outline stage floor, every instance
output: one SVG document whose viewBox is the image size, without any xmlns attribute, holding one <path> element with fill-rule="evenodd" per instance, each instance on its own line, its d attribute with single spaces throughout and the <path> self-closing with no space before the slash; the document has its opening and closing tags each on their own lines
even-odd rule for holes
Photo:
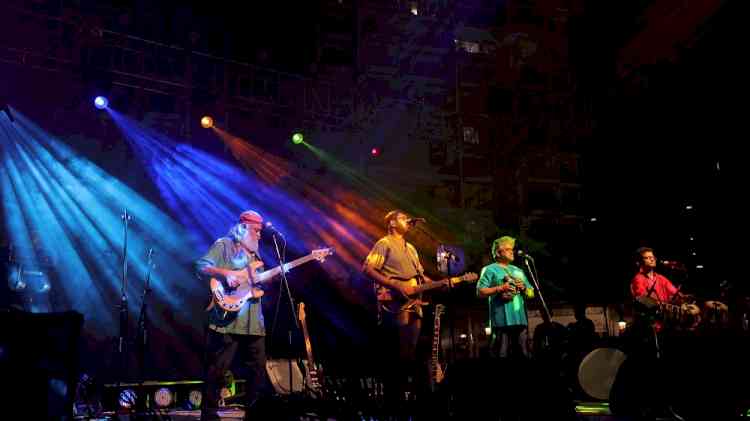
<svg viewBox="0 0 750 421">
<path fill-rule="evenodd" d="M 148 414 L 117 414 L 110 412 L 106 412 L 97 418 L 90 418 L 76 417 L 75 419 L 97 420 L 108 421 L 112 420 L 125 421 L 151 419 L 156 420 L 189 421 L 200 420 L 200 410 L 181 410 L 173 409 L 154 411 Z M 584 421 L 628 421 L 632 418 L 611 415 L 607 402 L 577 402 L 576 411 L 579 420 Z M 245 413 L 243 408 L 237 407 L 219 411 L 221 421 L 243 421 Z M 292 418 L 301 421 L 338 421 L 334 418 L 323 418 L 313 413 Z M 387 417 L 362 417 L 361 421 L 376 421 L 390 419 Z M 654 421 L 676 420 L 678 418 L 662 416 L 653 418 Z M 266 421 L 259 417 L 259 421 Z M 250 416 L 250 420 L 255 419 Z"/>
</svg>

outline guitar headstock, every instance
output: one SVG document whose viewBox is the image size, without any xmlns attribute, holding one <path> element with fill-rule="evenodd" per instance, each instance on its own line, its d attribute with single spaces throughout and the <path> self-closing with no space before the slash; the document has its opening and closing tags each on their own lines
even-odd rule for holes
<svg viewBox="0 0 750 421">
<path fill-rule="evenodd" d="M 440 317 L 441 317 L 445 310 L 445 305 L 441 304 L 436 304 L 435 307 L 434 312 L 434 316 L 436 319 Z"/>
<path fill-rule="evenodd" d="M 298 317 L 301 322 L 305 322 L 306 318 L 305 310 L 305 306 L 304 302 L 300 302 L 298 305 Z"/>
<path fill-rule="evenodd" d="M 332 247 L 328 247 L 330 248 L 323 248 L 314 250 L 310 253 L 312 257 L 321 262 L 324 262 L 326 257 L 333 254 L 334 250 Z"/>
</svg>

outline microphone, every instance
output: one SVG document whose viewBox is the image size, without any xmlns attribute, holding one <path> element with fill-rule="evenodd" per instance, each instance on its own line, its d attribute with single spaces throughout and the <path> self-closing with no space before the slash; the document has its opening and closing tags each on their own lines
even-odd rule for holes
<svg viewBox="0 0 750 421">
<path fill-rule="evenodd" d="M 279 231 L 277 230 L 275 226 L 273 226 L 272 222 L 268 221 L 265 224 L 265 228 L 270 231 L 273 233 L 271 234 L 278 234 L 278 235 L 283 237 L 283 234 Z"/>
<path fill-rule="evenodd" d="M 522 250 L 518 250 L 517 253 L 518 256 L 523 258 L 528 259 L 532 261 L 534 260 L 532 256 Z"/>
<path fill-rule="evenodd" d="M 422 223 L 426 223 L 426 220 L 427 219 L 419 217 L 421 218 L 410 218 L 407 223 L 412 226 L 413 226 L 420 222 Z"/>
<path fill-rule="evenodd" d="M 444 260 L 448 261 L 452 261 L 456 262 L 460 261 L 459 257 L 453 253 L 447 250 L 444 251 L 440 253 L 440 257 Z"/>
<path fill-rule="evenodd" d="M 675 260 L 658 260 L 658 263 L 662 265 L 666 268 L 673 269 L 684 269 L 685 265 L 680 262 Z"/>
</svg>

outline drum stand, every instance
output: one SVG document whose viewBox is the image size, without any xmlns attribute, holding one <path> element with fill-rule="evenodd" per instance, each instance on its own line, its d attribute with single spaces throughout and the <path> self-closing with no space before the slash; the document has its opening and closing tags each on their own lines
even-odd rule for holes
<svg viewBox="0 0 750 421">
<path fill-rule="evenodd" d="M 659 343 L 658 333 L 655 327 L 651 325 L 651 329 L 653 333 L 654 340 L 654 344 L 655 356 L 657 360 L 657 361 L 661 361 L 662 356 L 660 342 Z"/>
</svg>

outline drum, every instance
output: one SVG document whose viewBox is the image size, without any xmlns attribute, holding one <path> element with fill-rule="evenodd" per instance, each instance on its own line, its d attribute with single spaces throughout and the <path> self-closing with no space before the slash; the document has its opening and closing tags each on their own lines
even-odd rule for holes
<svg viewBox="0 0 750 421">
<path fill-rule="evenodd" d="M 727 305 L 719 301 L 715 301 L 706 301 L 703 306 L 702 318 L 704 325 L 713 328 L 729 327 L 729 313 Z"/>
<path fill-rule="evenodd" d="M 595 349 L 586 355 L 579 366 L 578 373 L 578 380 L 581 387 L 588 395 L 596 399 L 605 400 L 609 399 L 611 390 L 617 374 L 620 367 L 627 358 L 626 353 L 616 348 L 604 347 Z"/>
<path fill-rule="evenodd" d="M 692 330 L 698 327 L 702 319 L 700 307 L 696 304 L 692 303 L 687 303 L 680 306 L 680 325 L 683 329 Z"/>
<path fill-rule="evenodd" d="M 289 395 L 290 391 L 296 393 L 304 390 L 304 379 L 299 366 L 296 360 L 291 361 L 292 376 L 291 377 L 292 385 L 290 388 L 290 379 L 289 370 L 290 364 L 288 359 L 274 359 L 266 361 L 266 369 L 269 379 L 275 390 L 279 395 Z"/>
</svg>

